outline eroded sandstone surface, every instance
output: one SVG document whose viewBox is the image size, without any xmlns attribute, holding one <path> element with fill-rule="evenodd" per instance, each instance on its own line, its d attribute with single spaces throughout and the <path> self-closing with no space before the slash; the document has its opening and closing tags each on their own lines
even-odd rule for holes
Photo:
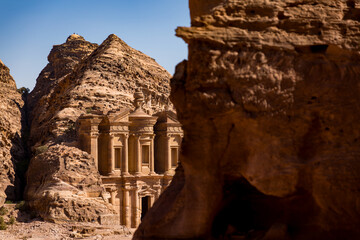
<svg viewBox="0 0 360 240">
<path fill-rule="evenodd" d="M 70 36 L 65 44 L 55 46 L 48 57 L 50 62 L 40 75 L 34 90 L 29 94 L 29 106 L 31 106 L 31 141 L 35 146 L 50 140 L 55 141 L 69 141 L 68 137 L 61 137 L 73 132 L 77 118 L 83 113 L 115 111 L 123 106 L 133 109 L 132 101 L 135 90 L 140 87 L 144 93 L 146 103 L 144 107 L 149 113 L 157 112 L 171 105 L 168 98 L 170 93 L 169 80 L 171 76 L 167 71 L 155 62 L 155 60 L 129 46 L 113 33 L 99 47 L 94 50 L 95 45 L 88 42 L 79 36 Z"/>
<path fill-rule="evenodd" d="M 2 206 L 6 199 L 11 200 L 15 200 L 19 197 L 21 197 L 21 191 L 19 177 L 16 173 L 16 166 L 23 160 L 24 154 L 23 145 L 21 139 L 22 122 L 21 124 L 24 103 L 22 99 L 21 93 L 17 92 L 17 88 L 14 80 L 10 74 L 9 68 L 5 66 L 3 62 L 0 59 L 0 167 L 0 206 Z"/>
<path fill-rule="evenodd" d="M 360 2 L 340 0 L 333 1 L 309 0 L 300 1 L 232 0 L 190 0 L 191 26 L 178 28 L 176 33 L 189 44 L 189 59 L 179 64 L 173 79 L 171 97 L 185 132 L 180 160 L 181 164 L 171 184 L 146 216 L 135 234 L 134 239 L 186 239 L 236 237 L 247 239 L 359 239 L 360 210 L 359 206 L 360 198 L 360 140 L 360 96 L 359 92 L 360 68 Z"/>
<path fill-rule="evenodd" d="M 169 83 L 171 75 L 151 58 L 129 46 L 115 35 L 111 35 L 99 46 L 88 42 L 81 36 L 74 34 L 67 39 L 66 43 L 54 46 L 48 58 L 49 63 L 38 77 L 36 87 L 30 94 L 28 100 L 31 113 L 29 120 L 31 124 L 30 144 L 33 154 L 27 174 L 28 183 L 24 194 L 31 208 L 46 220 L 55 222 L 72 221 L 111 221 L 115 224 L 119 224 L 120 216 L 110 217 L 116 212 L 105 196 L 105 191 L 93 157 L 79 149 L 78 137 L 76 131 L 78 118 L 83 114 L 95 113 L 100 114 L 106 114 L 124 107 L 132 108 L 133 94 L 139 87 L 144 92 L 146 102 L 144 109 L 150 114 L 172 106 L 169 100 L 170 88 Z"/>
</svg>

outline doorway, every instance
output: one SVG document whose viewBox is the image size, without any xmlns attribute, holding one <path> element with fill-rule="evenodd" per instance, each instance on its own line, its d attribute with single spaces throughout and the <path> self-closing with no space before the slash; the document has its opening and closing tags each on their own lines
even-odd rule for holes
<svg viewBox="0 0 360 240">
<path fill-rule="evenodd" d="M 150 196 L 146 196 L 141 198 L 142 210 L 141 215 L 141 219 L 143 219 L 143 218 L 146 214 L 150 208 L 151 201 Z"/>
</svg>

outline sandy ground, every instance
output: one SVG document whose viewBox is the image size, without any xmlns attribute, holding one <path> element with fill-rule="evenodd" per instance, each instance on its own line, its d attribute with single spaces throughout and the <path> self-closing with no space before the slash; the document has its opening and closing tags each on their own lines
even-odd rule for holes
<svg viewBox="0 0 360 240">
<path fill-rule="evenodd" d="M 72 239 L 111 240 L 130 240 L 135 229 L 129 229 L 123 226 L 108 226 L 91 223 L 66 223 L 58 224 L 41 221 L 35 219 L 28 223 L 20 222 L 8 226 L 7 230 L 0 230 L 0 240 L 11 240 L 16 239 L 31 240 L 61 240 Z"/>
<path fill-rule="evenodd" d="M 0 217 L 7 225 L 7 230 L 0 230 L 0 240 L 19 240 L 17 239 L 26 240 L 55 240 L 78 239 L 101 240 L 130 240 L 135 230 L 136 229 L 130 229 L 124 226 L 118 225 L 101 225 L 97 223 L 76 223 L 72 222 L 60 223 L 55 223 L 45 222 L 39 218 L 34 218 L 27 212 L 16 209 L 16 204 L 5 204 L 4 207 L 0 208 Z M 10 219 L 16 220 L 12 225 Z"/>
</svg>

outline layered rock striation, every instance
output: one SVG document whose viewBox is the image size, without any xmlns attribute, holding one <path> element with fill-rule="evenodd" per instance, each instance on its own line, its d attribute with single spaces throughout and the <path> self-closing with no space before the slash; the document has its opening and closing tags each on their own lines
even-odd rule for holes
<svg viewBox="0 0 360 240">
<path fill-rule="evenodd" d="M 360 210 L 359 205 L 360 159 L 360 122 L 359 107 L 360 41 L 359 2 L 342 0 L 332 1 L 288 1 L 190 0 L 191 28 L 177 28 L 177 34 L 189 44 L 189 59 L 178 65 L 172 84 L 171 98 L 175 106 L 185 133 L 180 160 L 182 164 L 172 183 L 149 212 L 135 234 L 134 239 L 202 239 L 230 237 L 242 237 L 248 239 L 355 239 L 359 237 Z"/>
<path fill-rule="evenodd" d="M 3 62 L 0 59 L 0 167 L 0 206 L 2 206 L 6 199 L 11 200 L 16 200 L 22 195 L 19 177 L 16 173 L 16 169 L 24 159 L 24 147 L 21 139 L 22 133 L 22 118 L 24 102 L 21 95 L 18 91 L 14 80 L 10 74 L 9 68 L 5 66 Z"/>
<path fill-rule="evenodd" d="M 46 151 L 35 156 L 32 160 L 27 172 L 28 178 L 27 194 L 26 196 L 30 201 L 30 206 L 35 209 L 37 214 L 43 217 L 45 221 L 58 222 L 76 221 L 83 222 L 98 222 L 102 215 L 106 215 L 114 213 L 111 205 L 104 202 L 103 195 L 104 191 L 100 177 L 93 160 L 89 154 L 78 149 L 79 148 L 57 145 L 49 147 Z"/>
<path fill-rule="evenodd" d="M 30 146 L 35 145 L 39 140 L 39 136 L 45 133 L 38 130 L 44 128 L 45 122 L 49 121 L 52 118 L 53 112 L 48 113 L 49 109 L 62 106 L 53 106 L 49 100 L 57 87 L 74 69 L 79 63 L 82 60 L 91 54 L 98 46 L 98 45 L 87 41 L 81 36 L 74 34 L 69 36 L 64 44 L 54 46 L 48 57 L 49 62 L 39 75 L 36 81 L 36 86 L 31 92 L 28 97 L 29 121 L 32 130 L 31 133 Z M 45 138 L 48 138 L 46 134 Z"/>
<path fill-rule="evenodd" d="M 114 213 L 112 206 L 105 201 L 103 186 L 93 158 L 88 154 L 79 149 L 78 138 L 76 133 L 77 121 L 82 114 L 93 113 L 101 113 L 105 114 L 125 107 L 132 108 L 133 94 L 139 87 L 143 90 L 146 100 L 145 109 L 149 114 L 172 106 L 168 99 L 170 91 L 169 83 L 171 75 L 151 58 L 129 46 L 115 35 L 111 35 L 99 46 L 88 42 L 78 35 L 71 35 L 64 44 L 55 46 L 48 57 L 49 63 L 38 77 L 36 86 L 29 96 L 29 105 L 31 109 L 31 128 L 30 141 L 34 155 L 30 163 L 26 193 L 26 197 L 31 207 L 45 219 L 53 222 L 69 220 L 78 221 L 100 221 L 101 214 L 105 216 Z"/>
<path fill-rule="evenodd" d="M 81 36 L 81 40 L 70 36 L 65 44 L 54 47 L 49 56 L 50 62 L 40 75 L 36 82 L 40 82 L 30 94 L 29 105 L 34 106 L 32 112 L 31 139 L 33 145 L 38 145 L 50 140 L 55 141 L 69 141 L 61 137 L 72 129 L 77 119 L 82 113 L 101 112 L 106 113 L 124 107 L 132 108 L 133 94 L 137 88 L 141 88 L 144 93 L 146 103 L 144 107 L 149 113 L 157 112 L 171 106 L 169 99 L 169 80 L 171 75 L 151 58 L 129 46 L 113 33 L 95 50 L 90 55 L 90 48 L 89 43 L 76 44 L 76 49 L 71 42 L 85 42 Z M 57 71 L 60 78 L 51 81 L 45 77 L 49 74 L 46 69 L 51 65 L 55 65 L 56 62 L 58 70 L 49 73 L 55 76 Z M 72 57 L 74 62 L 65 64 L 63 58 L 58 59 L 54 56 L 66 56 L 65 63 L 67 62 L 69 52 L 78 57 Z M 42 96 L 40 101 L 36 101 L 38 93 Z M 41 85 L 49 85 L 49 89 L 43 86 Z M 79 63 L 80 56 L 83 60 Z"/>
</svg>

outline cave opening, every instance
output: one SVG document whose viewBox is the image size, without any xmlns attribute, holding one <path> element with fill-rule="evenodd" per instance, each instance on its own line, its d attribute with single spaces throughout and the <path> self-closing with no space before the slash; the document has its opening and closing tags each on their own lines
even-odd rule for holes
<svg viewBox="0 0 360 240">
<path fill-rule="evenodd" d="M 223 193 L 223 200 L 214 219 L 212 226 L 212 237 L 219 239 L 238 239 L 236 238 L 252 239 L 263 236 L 272 225 L 283 218 L 283 210 L 280 198 L 266 195 L 260 192 L 254 187 L 244 178 L 236 179 L 226 178 Z"/>
</svg>

